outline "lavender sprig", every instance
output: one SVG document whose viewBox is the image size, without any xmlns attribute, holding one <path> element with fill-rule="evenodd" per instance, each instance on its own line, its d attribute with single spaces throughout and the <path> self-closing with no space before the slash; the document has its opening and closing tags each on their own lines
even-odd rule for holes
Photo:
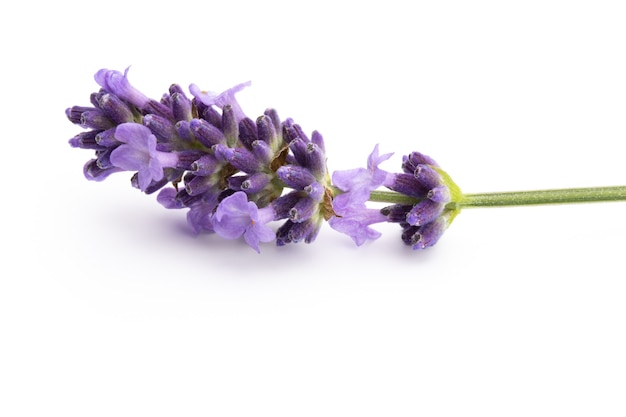
<svg viewBox="0 0 626 417">
<path fill-rule="evenodd" d="M 347 235 L 359 246 L 382 235 L 372 225 L 384 222 L 400 224 L 402 241 L 414 249 L 424 249 L 435 244 L 463 208 L 610 201 L 626 201 L 626 186 L 477 194 L 464 194 L 445 171 L 430 157 L 416 151 L 402 157 L 401 172 L 394 173 L 381 169 L 380 165 L 391 157 L 391 153 L 381 155 L 377 144 L 367 160 L 366 167 L 333 172 L 332 177 L 327 169 L 324 139 L 319 132 L 313 131 L 310 136 L 290 118 L 281 121 L 275 109 L 268 109 L 256 119 L 248 118 L 234 96 L 251 84 L 247 81 L 221 93 L 206 92 L 192 83 L 189 97 L 178 84 L 172 84 L 159 101 L 151 99 L 129 83 L 127 69 L 123 72 L 103 69 L 95 73 L 95 80 L 101 88 L 90 96 L 90 106 L 74 106 L 66 110 L 67 119 L 86 129 L 69 140 L 70 146 L 93 151 L 95 156 L 85 164 L 83 171 L 88 180 L 100 181 L 115 173 L 132 172 L 131 184 L 146 194 L 158 192 L 157 201 L 167 209 L 187 209 L 187 222 L 194 232 L 214 233 L 226 239 L 241 239 L 258 252 L 260 243 L 274 241 L 279 246 L 300 242 L 310 243 L 315 240 L 324 221 L 328 221 L 331 228 Z M 368 203 L 388 203 L 382 208 L 369 207 Z"/>
</svg>

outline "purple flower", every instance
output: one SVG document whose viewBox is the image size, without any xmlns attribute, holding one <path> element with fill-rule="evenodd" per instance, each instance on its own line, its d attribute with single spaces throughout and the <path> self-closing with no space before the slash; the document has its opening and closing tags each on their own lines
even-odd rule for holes
<svg viewBox="0 0 626 417">
<path fill-rule="evenodd" d="M 371 173 L 371 181 L 370 186 L 374 185 L 373 189 L 384 183 L 384 182 L 390 174 L 388 172 L 378 168 L 379 164 L 389 159 L 394 153 L 388 153 L 381 155 L 379 154 L 378 143 L 372 152 L 368 157 L 368 169 Z"/>
<path fill-rule="evenodd" d="M 191 84 L 189 87 L 191 94 L 207 106 L 215 106 L 221 109 L 228 105 L 231 107 L 235 116 L 237 123 L 246 117 L 241 107 L 235 98 L 236 93 L 251 85 L 250 81 L 237 85 L 219 94 L 201 90 L 196 84 Z"/>
<path fill-rule="evenodd" d="M 370 199 L 370 192 L 382 185 L 393 176 L 389 173 L 377 167 L 378 165 L 391 157 L 392 153 L 380 155 L 377 144 L 368 158 L 367 168 L 359 168 L 341 171 L 334 171 L 333 176 L 333 184 L 344 192 L 334 197 L 333 202 L 333 209 L 336 215 L 329 219 L 329 225 L 334 229 L 351 237 L 357 245 L 361 245 L 368 239 L 377 239 L 381 234 L 368 226 L 372 224 L 387 221 L 386 217 L 377 210 L 366 208 L 365 203 Z"/>
<path fill-rule="evenodd" d="M 390 178 L 391 174 L 379 168 L 378 165 L 391 157 L 394 154 L 388 153 L 380 156 L 377 144 L 368 158 L 367 168 L 358 168 L 349 170 L 337 171 L 333 172 L 333 184 L 344 192 L 333 199 L 333 208 L 337 211 L 357 207 L 369 200 L 370 192 L 382 185 Z"/>
<path fill-rule="evenodd" d="M 168 209 L 179 209 L 185 206 L 176 198 L 177 194 L 177 190 L 174 188 L 163 188 L 157 196 L 157 201 L 164 207 Z"/>
<path fill-rule="evenodd" d="M 439 168 L 437 164 L 431 157 L 415 152 L 403 157 L 402 169 L 403 173 L 394 174 L 385 181 L 385 185 L 392 190 L 409 197 L 416 202 L 409 204 L 397 204 L 383 208 L 380 212 L 385 215 L 389 222 L 399 223 L 403 230 L 402 237 L 403 242 L 416 250 L 427 248 L 435 244 L 458 213 L 458 209 L 448 209 L 448 203 L 455 200 L 462 193 L 458 187 L 444 171 Z"/>
<path fill-rule="evenodd" d="M 242 236 L 249 246 L 259 252 L 259 242 L 268 242 L 275 239 L 275 232 L 266 224 L 274 219 L 274 212 L 271 206 L 259 209 L 254 202 L 248 201 L 246 193 L 239 191 L 223 199 L 218 206 L 213 217 L 213 226 L 216 233 L 227 239 L 236 239 Z"/>
<path fill-rule="evenodd" d="M 95 75 L 95 81 L 103 88 L 107 91 L 140 108 L 144 108 L 150 101 L 150 99 L 130 84 L 127 77 L 127 74 L 130 67 L 128 67 L 123 74 L 120 72 L 115 70 L 101 69 Z"/>
<path fill-rule="evenodd" d="M 134 123 L 123 123 L 116 128 L 115 133 L 115 138 L 123 143 L 111 152 L 110 160 L 113 165 L 124 170 L 133 171 L 138 171 L 138 185 L 141 190 L 145 191 L 152 181 L 159 181 L 164 177 L 163 168 L 168 167 L 175 167 L 178 161 L 178 156 L 174 153 L 161 152 L 156 150 L 157 140 L 156 138 L 147 127 Z"/>
<path fill-rule="evenodd" d="M 444 181 L 444 177 L 437 171 L 436 166 L 421 164 L 415 165 L 413 173 L 400 173 L 392 177 L 387 186 L 391 189 L 400 193 L 418 200 L 407 213 L 405 220 L 410 226 L 420 226 L 431 222 L 438 217 L 444 212 L 446 205 L 451 200 L 451 193 L 448 186 Z"/>
<path fill-rule="evenodd" d="M 192 230 L 195 234 L 199 234 L 201 232 L 214 232 L 213 216 L 216 205 L 215 203 L 201 201 L 192 205 L 191 205 L 187 214 L 187 221 Z"/>
<path fill-rule="evenodd" d="M 352 238 L 356 245 L 360 246 L 368 240 L 374 240 L 380 237 L 381 233 L 369 227 L 372 224 L 388 221 L 388 218 L 377 209 L 366 209 L 364 203 L 362 208 L 347 208 L 343 211 L 341 216 L 334 216 L 329 219 L 329 224 L 333 229 L 345 234 Z"/>
</svg>

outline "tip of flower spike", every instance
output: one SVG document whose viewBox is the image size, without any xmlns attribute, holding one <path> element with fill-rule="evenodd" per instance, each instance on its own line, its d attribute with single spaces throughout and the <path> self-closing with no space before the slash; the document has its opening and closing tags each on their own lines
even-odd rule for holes
<svg viewBox="0 0 626 417">
<path fill-rule="evenodd" d="M 402 169 L 403 173 L 395 174 L 389 182 L 384 184 L 389 188 L 409 198 L 409 199 L 382 209 L 381 213 L 391 222 L 399 223 L 403 230 L 402 235 L 403 242 L 418 251 L 434 245 L 439 239 L 461 209 L 458 204 L 463 198 L 461 190 L 446 172 L 439 167 L 432 158 L 418 152 L 414 152 L 403 157 Z"/>
</svg>

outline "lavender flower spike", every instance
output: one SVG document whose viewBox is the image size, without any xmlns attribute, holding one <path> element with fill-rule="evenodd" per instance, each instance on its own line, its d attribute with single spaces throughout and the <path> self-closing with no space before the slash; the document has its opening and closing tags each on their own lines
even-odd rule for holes
<svg viewBox="0 0 626 417">
<path fill-rule="evenodd" d="M 123 144 L 111 151 L 110 160 L 113 165 L 124 170 L 134 171 L 138 171 L 138 185 L 142 192 L 146 190 L 152 181 L 159 181 L 164 177 L 163 168 L 170 167 L 175 167 L 178 161 L 178 156 L 174 153 L 161 152 L 156 150 L 157 140 L 148 128 L 142 125 L 134 123 L 123 123 L 116 128 L 115 133 L 115 138 Z"/>
<path fill-rule="evenodd" d="M 380 154 L 378 144 L 371 152 L 364 167 L 328 173 L 325 140 L 317 130 L 309 136 L 290 118 L 281 120 L 271 107 L 255 120 L 246 116 L 234 96 L 252 83 L 241 83 L 219 94 L 205 91 L 193 83 L 189 86 L 190 96 L 177 84 L 172 84 L 158 100 L 148 97 L 130 84 L 127 69 L 123 71 L 100 69 L 94 77 L 100 89 L 89 96 L 90 105 L 76 105 L 67 109 L 65 115 L 70 122 L 86 129 L 69 140 L 70 147 L 89 150 L 96 154 L 82 167 L 85 178 L 99 182 L 115 172 L 132 171 L 131 185 L 149 195 L 159 190 L 157 201 L 167 209 L 187 209 L 187 222 L 194 232 L 215 233 L 226 239 L 243 238 L 257 253 L 261 242 L 275 241 L 277 246 L 300 242 L 312 243 L 326 220 L 333 229 L 347 235 L 359 246 L 382 235 L 372 225 L 383 222 L 397 223 L 402 229 L 401 240 L 417 251 L 435 245 L 462 208 L 610 201 L 626 201 L 626 186 L 470 194 L 464 194 L 431 157 L 415 151 L 403 157 L 400 172 L 391 173 L 378 167 L 393 154 Z M 367 207 L 368 203 L 386 203 L 383 209 Z M 275 230 L 268 224 L 284 220 Z"/>
<path fill-rule="evenodd" d="M 259 209 L 255 203 L 248 200 L 245 192 L 239 191 L 223 199 L 218 206 L 213 217 L 213 227 L 216 233 L 222 237 L 228 239 L 236 239 L 243 236 L 247 244 L 260 253 L 259 242 L 269 242 L 275 239 L 275 232 L 266 224 L 274 219 L 274 212 L 271 206 Z"/>
</svg>

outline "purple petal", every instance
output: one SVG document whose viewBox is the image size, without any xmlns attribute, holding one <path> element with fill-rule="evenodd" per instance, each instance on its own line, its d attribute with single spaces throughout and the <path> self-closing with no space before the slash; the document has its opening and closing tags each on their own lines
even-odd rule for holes
<svg viewBox="0 0 626 417">
<path fill-rule="evenodd" d="M 367 187 L 369 184 L 370 176 L 368 170 L 363 168 L 353 168 L 355 169 L 334 171 L 332 175 L 332 179 L 333 185 L 346 192 L 356 188 Z"/>
<path fill-rule="evenodd" d="M 243 192 L 237 192 L 223 199 L 218 206 L 213 219 L 213 225 L 216 232 L 221 236 L 227 239 L 236 239 L 243 235 L 245 242 L 259 253 L 259 242 L 267 242 L 275 239 L 275 233 L 265 224 L 274 219 L 274 213 L 272 208 L 268 206 L 262 209 L 258 209 L 255 203 L 247 201 L 247 195 Z"/>
<path fill-rule="evenodd" d="M 138 172 L 138 185 L 141 190 L 145 191 L 152 181 L 160 181 L 163 177 L 163 167 L 175 167 L 179 157 L 173 153 L 160 152 L 156 150 L 156 146 L 157 142 L 156 138 L 147 127 L 136 123 L 124 123 L 117 127 L 115 133 L 115 138 L 123 143 L 111 152 L 110 159 L 111 163 L 117 167 L 125 170 Z"/>
<path fill-rule="evenodd" d="M 367 165 L 369 170 L 374 171 L 378 169 L 378 165 L 383 162 L 389 159 L 394 153 L 387 153 L 379 156 L 379 146 L 380 145 L 376 144 L 373 151 L 369 156 Z"/>
<path fill-rule="evenodd" d="M 203 231 L 208 232 L 214 232 L 213 221 L 213 211 L 216 205 L 204 202 L 202 203 L 193 205 L 187 213 L 187 221 L 195 234 L 197 234 Z"/>
<path fill-rule="evenodd" d="M 258 252 L 260 252 L 259 246 L 259 242 L 269 242 L 274 240 L 276 236 L 275 232 L 268 226 L 264 224 L 273 219 L 273 211 L 271 211 L 271 207 L 266 207 L 262 209 L 259 209 L 257 219 L 252 224 L 244 233 L 244 239 L 246 243 Z M 260 215 L 260 211 L 267 211 L 269 220 L 264 221 L 261 219 L 265 216 Z"/>
<path fill-rule="evenodd" d="M 222 108 L 227 105 L 231 106 L 237 122 L 241 121 L 246 117 L 238 102 L 236 101 L 235 96 L 236 93 L 251 85 L 250 81 L 237 85 L 219 94 L 214 93 L 201 90 L 197 85 L 191 84 L 189 87 L 191 94 L 207 106 L 215 106 Z"/>
<path fill-rule="evenodd" d="M 342 215 L 349 210 L 359 208 L 364 205 L 369 199 L 370 193 L 368 189 L 364 188 L 360 188 L 346 193 L 340 194 L 333 198 L 332 205 L 335 212 Z"/>
<path fill-rule="evenodd" d="M 358 247 L 368 240 L 374 240 L 381 236 L 381 233 L 369 227 L 372 224 L 387 221 L 387 217 L 382 214 L 380 210 L 363 208 L 351 210 L 340 217 L 334 216 L 329 220 L 329 224 L 333 229 L 350 236 Z"/>
<path fill-rule="evenodd" d="M 107 91 L 131 103 L 140 108 L 142 108 L 148 104 L 149 98 L 131 85 L 127 78 L 127 74 L 130 67 L 127 67 L 123 75 L 121 72 L 114 70 L 102 69 L 97 72 L 94 77 L 98 84 Z"/>
<path fill-rule="evenodd" d="M 218 206 L 214 216 L 214 229 L 219 235 L 227 239 L 235 239 L 241 237 L 245 231 L 251 224 L 251 215 L 246 194 L 242 192 L 237 192 L 232 195 L 222 200 Z"/>
<path fill-rule="evenodd" d="M 380 155 L 377 144 L 368 158 L 367 168 L 359 168 L 341 171 L 335 171 L 332 177 L 334 185 L 346 193 L 336 196 L 333 202 L 333 207 L 340 212 L 351 208 L 358 209 L 369 199 L 370 191 L 374 190 L 385 183 L 393 175 L 377 167 L 378 165 L 391 157 L 392 153 Z"/>
<path fill-rule="evenodd" d="M 176 189 L 172 188 L 163 188 L 157 196 L 157 201 L 163 206 L 168 209 L 179 209 L 185 207 L 177 198 L 176 200 L 177 193 Z"/>
</svg>

